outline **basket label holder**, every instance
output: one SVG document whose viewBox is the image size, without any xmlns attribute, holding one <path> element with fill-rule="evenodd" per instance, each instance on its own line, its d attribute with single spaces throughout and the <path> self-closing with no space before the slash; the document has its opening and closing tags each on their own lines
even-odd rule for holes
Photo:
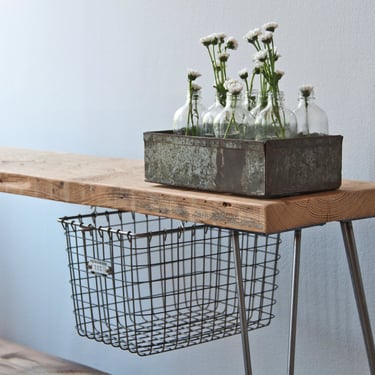
<svg viewBox="0 0 375 375">
<path fill-rule="evenodd" d="M 107 276 L 111 275 L 113 273 L 113 269 L 111 265 L 108 263 L 104 261 L 93 259 L 87 262 L 87 271 L 96 275 Z"/>
</svg>

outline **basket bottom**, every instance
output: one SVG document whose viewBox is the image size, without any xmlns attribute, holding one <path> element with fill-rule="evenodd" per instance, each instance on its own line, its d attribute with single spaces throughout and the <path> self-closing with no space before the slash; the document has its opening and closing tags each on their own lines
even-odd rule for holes
<svg viewBox="0 0 375 375">
<path fill-rule="evenodd" d="M 240 333 L 239 317 L 237 312 L 219 312 L 215 310 L 209 310 L 191 311 L 187 309 L 184 311 L 180 311 L 164 313 L 161 319 L 159 314 L 151 315 L 149 321 L 145 320 L 124 325 L 112 318 L 109 322 L 105 320 L 90 321 L 89 317 L 82 317 L 81 323 L 77 324 L 77 330 L 80 335 L 143 356 L 179 349 L 231 336 Z M 274 315 L 263 306 L 258 309 L 254 309 L 248 317 L 248 329 L 252 330 L 268 326 Z"/>
</svg>

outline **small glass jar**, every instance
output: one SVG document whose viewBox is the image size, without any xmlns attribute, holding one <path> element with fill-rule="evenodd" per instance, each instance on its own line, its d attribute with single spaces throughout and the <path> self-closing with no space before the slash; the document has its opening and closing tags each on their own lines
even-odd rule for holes
<svg viewBox="0 0 375 375">
<path fill-rule="evenodd" d="M 207 110 L 203 115 L 202 118 L 201 126 L 199 131 L 199 135 L 201 136 L 208 137 L 213 137 L 215 136 L 214 131 L 214 120 L 218 113 L 222 111 L 224 107 L 221 105 L 219 96 L 217 94 L 215 100 L 215 101 Z"/>
<path fill-rule="evenodd" d="M 309 86 L 304 86 L 300 88 L 299 93 L 298 105 L 294 111 L 297 119 L 297 129 L 298 135 L 329 135 L 328 124 L 328 118 L 324 110 L 323 110 L 315 103 L 315 99 L 313 87 Z"/>
<path fill-rule="evenodd" d="M 175 113 L 173 119 L 173 131 L 175 134 L 186 135 L 194 136 L 199 135 L 199 130 L 201 127 L 202 119 L 201 115 L 206 109 L 201 102 L 200 90 L 193 91 L 192 93 L 188 90 L 186 97 L 186 101 L 184 105 L 179 108 Z"/>
<path fill-rule="evenodd" d="M 282 91 L 276 94 L 272 93 L 268 93 L 267 105 L 257 115 L 255 121 L 256 140 L 275 139 L 280 139 L 296 137 L 297 135 L 297 122 L 295 114 L 284 106 L 284 99 Z"/>
<path fill-rule="evenodd" d="M 243 99 L 241 93 L 233 93 L 227 92 L 226 105 L 214 119 L 214 133 L 216 137 L 221 138 L 250 139 L 255 137 L 254 128 L 254 118 L 247 109 L 243 105 Z"/>
</svg>

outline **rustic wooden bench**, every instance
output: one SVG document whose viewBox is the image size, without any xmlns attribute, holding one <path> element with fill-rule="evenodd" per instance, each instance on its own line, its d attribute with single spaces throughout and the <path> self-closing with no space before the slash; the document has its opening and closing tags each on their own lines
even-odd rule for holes
<svg viewBox="0 0 375 375">
<path fill-rule="evenodd" d="M 124 159 L 9 148 L 0 147 L 0 192 L 16 194 L 65 202 L 111 208 L 179 219 L 233 229 L 234 237 L 237 230 L 242 230 L 267 234 L 294 231 L 294 240 L 289 341 L 288 346 L 288 374 L 293 375 L 295 351 L 298 296 L 299 268 L 301 244 L 301 230 L 306 227 L 318 226 L 333 221 L 340 223 L 365 344 L 371 375 L 375 375 L 375 348 L 352 225 L 352 221 L 375 216 L 375 182 L 353 181 L 344 180 L 341 187 L 337 190 L 273 199 L 260 199 L 224 194 L 219 194 L 174 188 L 144 181 L 144 162 Z M 247 375 L 252 375 L 247 329 L 243 323 L 242 334 L 245 370 Z M 240 318 L 244 321 L 246 317 L 241 297 L 243 297 L 240 261 L 236 261 L 240 307 Z M 238 246 L 235 246 L 236 257 L 239 253 Z"/>
<path fill-rule="evenodd" d="M 0 339 L 0 375 L 31 374 L 35 373 L 40 374 L 57 374 L 66 373 L 78 375 L 91 374 L 106 374 L 106 373 L 66 360 L 30 349 L 26 347 L 6 340 Z"/>
</svg>

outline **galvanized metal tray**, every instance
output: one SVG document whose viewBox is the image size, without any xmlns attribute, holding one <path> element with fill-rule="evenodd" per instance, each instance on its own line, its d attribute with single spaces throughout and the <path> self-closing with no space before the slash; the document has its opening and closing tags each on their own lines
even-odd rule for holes
<svg viewBox="0 0 375 375">
<path fill-rule="evenodd" d="M 258 141 L 185 136 L 174 134 L 170 131 L 144 132 L 145 181 L 200 190 L 260 197 L 274 197 L 337 189 L 341 185 L 342 155 L 342 135 L 300 137 L 291 139 Z"/>
</svg>

